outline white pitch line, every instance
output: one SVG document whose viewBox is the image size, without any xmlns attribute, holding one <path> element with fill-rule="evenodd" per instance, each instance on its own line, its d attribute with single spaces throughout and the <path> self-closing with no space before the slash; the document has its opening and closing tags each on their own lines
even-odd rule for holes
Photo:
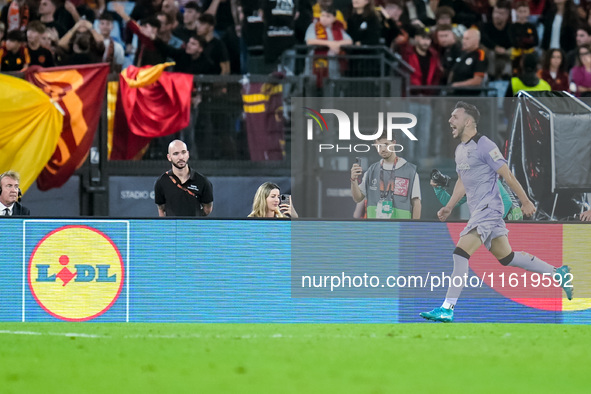
<svg viewBox="0 0 591 394">
<path fill-rule="evenodd" d="M 91 338 L 109 338 L 108 336 L 104 336 L 92 334 L 80 333 L 60 333 L 50 332 L 46 333 L 42 332 L 26 331 L 20 331 L 0 330 L 0 334 L 17 335 L 25 335 L 40 336 L 44 335 L 55 336 L 76 337 Z"/>
<path fill-rule="evenodd" d="M 246 334 L 241 335 L 197 334 L 144 334 L 146 335 L 136 334 L 124 335 L 120 338 L 129 339 L 225 339 L 301 339 L 321 339 L 325 338 L 336 339 L 379 339 L 384 337 L 375 334 L 363 335 L 315 335 L 311 334 L 297 335 L 288 335 L 277 333 L 268 335 Z M 11 335 L 25 335 L 40 336 L 44 335 L 51 336 L 76 337 L 87 338 L 106 338 L 104 339 L 117 338 L 113 336 L 81 333 L 66 333 L 23 331 L 0 330 L 0 335 L 4 334 Z M 460 340 L 473 339 L 476 337 L 466 336 L 454 336 L 446 335 L 444 336 L 427 336 L 433 339 L 445 339 Z M 411 339 L 415 338 L 414 336 L 402 335 L 393 335 L 392 340 L 407 339 Z M 501 337 L 506 339 L 512 335 L 507 333 Z"/>
</svg>

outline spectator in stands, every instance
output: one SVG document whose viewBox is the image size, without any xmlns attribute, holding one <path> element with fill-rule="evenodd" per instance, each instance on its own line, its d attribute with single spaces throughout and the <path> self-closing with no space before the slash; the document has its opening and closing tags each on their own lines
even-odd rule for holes
<svg viewBox="0 0 591 394">
<path fill-rule="evenodd" d="M 157 13 L 161 11 L 162 0 L 138 0 L 129 16 L 133 20 L 137 21 L 141 21 L 147 18 L 155 17 Z"/>
<path fill-rule="evenodd" d="M 216 21 L 215 30 L 216 34 L 220 39 L 224 40 L 226 34 L 230 31 L 235 29 L 235 27 L 238 23 L 238 8 L 239 6 L 237 1 L 227 0 L 204 0 L 203 5 L 204 13 L 213 15 Z M 293 8 L 293 2 L 284 2 L 278 1 L 277 3 L 278 9 L 287 8 Z"/>
<path fill-rule="evenodd" d="M 73 15 L 75 15 L 71 10 L 70 12 L 74 17 L 76 21 L 81 18 L 86 19 L 94 23 L 95 19 L 98 18 L 105 8 L 105 0 L 71 0 L 72 6 L 75 12 L 79 15 L 78 19 Z M 66 3 L 66 9 L 68 6 Z"/>
<path fill-rule="evenodd" d="M 238 0 L 204 0 L 203 7 L 205 14 L 210 14 L 215 16 L 215 34 L 224 44 L 228 52 L 230 68 L 230 72 L 240 74 L 240 43 L 238 35 L 241 24 L 241 7 Z M 288 20 L 284 26 L 287 25 L 291 31 L 289 35 L 293 41 L 287 45 L 285 41 L 276 42 L 272 41 L 268 46 L 269 48 L 280 47 L 284 45 L 284 49 L 288 49 L 295 44 L 295 36 L 293 28 L 293 23 L 296 13 L 293 0 L 266 0 L 261 2 L 263 10 L 265 7 L 265 3 L 275 4 L 275 11 L 274 16 L 278 16 L 277 11 L 283 12 L 282 17 Z M 269 62 L 273 62 L 281 56 L 282 51 L 277 51 L 280 52 Z M 269 49 L 265 46 L 265 50 Z"/>
<path fill-rule="evenodd" d="M 529 5 L 527 1 L 519 1 L 515 3 L 515 7 L 517 18 L 515 22 L 509 27 L 509 32 L 513 49 L 511 55 L 513 71 L 513 76 L 520 73 L 521 57 L 526 54 L 533 53 L 539 42 L 536 26 L 529 22 L 530 10 Z"/>
<path fill-rule="evenodd" d="M 406 44 L 408 41 L 409 36 L 408 32 L 409 28 L 408 16 L 405 12 L 405 9 L 401 0 L 387 0 L 384 6 L 380 9 L 382 18 L 381 19 L 381 23 L 382 37 L 386 46 L 393 50 L 397 47 Z"/>
<path fill-rule="evenodd" d="M 56 20 L 55 16 L 57 8 L 57 0 L 41 0 L 39 4 L 39 8 L 38 13 L 39 13 L 40 21 L 48 28 L 52 28 L 56 30 L 60 38 L 72 27 L 74 23 L 68 24 L 68 26 Z"/>
<path fill-rule="evenodd" d="M 160 22 L 155 16 L 149 17 L 142 21 L 140 25 L 128 15 L 126 13 L 122 4 L 114 2 L 113 9 L 122 19 L 126 25 L 126 30 L 138 36 L 139 42 L 138 49 L 136 52 L 133 64 L 138 67 L 149 65 L 154 65 L 164 63 L 166 59 L 165 56 L 154 47 L 153 41 L 156 37 L 158 30 L 160 27 Z"/>
<path fill-rule="evenodd" d="M 185 5 L 183 15 L 183 23 L 173 30 L 172 34 L 179 38 L 186 43 L 190 37 L 197 33 L 198 20 L 202 13 L 202 11 L 198 4 L 194 1 L 190 1 Z"/>
<path fill-rule="evenodd" d="M 59 63 L 55 57 L 57 45 L 59 38 L 56 30 L 51 28 L 46 28 L 41 38 L 41 46 L 49 50 L 53 55 L 54 63 Z"/>
<path fill-rule="evenodd" d="M 578 51 L 577 65 L 571 70 L 571 79 L 570 90 L 578 97 L 591 97 L 591 45 L 584 45 L 577 49 Z"/>
<path fill-rule="evenodd" d="M 258 188 L 253 200 L 252 211 L 247 217 L 266 218 L 297 218 L 298 215 L 291 201 L 291 195 L 286 200 L 286 202 L 282 202 L 280 189 L 277 184 L 270 182 L 265 182 Z"/>
<path fill-rule="evenodd" d="M 149 27 L 153 27 L 155 32 L 159 26 L 156 27 L 147 21 L 153 21 L 155 18 L 157 13 L 161 11 L 162 0 L 138 0 L 135 5 L 132 11 L 128 17 L 132 20 L 140 23 L 140 25 L 144 27 L 144 30 L 149 30 Z M 128 22 L 126 25 L 124 37 L 125 36 L 126 54 L 131 54 L 135 51 L 132 45 L 134 35 L 138 34 L 137 32 L 132 30 L 132 26 Z M 147 55 L 148 59 L 144 59 L 147 63 L 140 61 L 144 55 L 138 57 L 138 51 L 139 53 L 144 45 L 141 40 L 135 53 L 134 65 L 142 64 L 143 65 L 152 63 L 150 60 L 151 56 Z M 123 4 L 116 4 L 118 9 L 120 5 L 123 9 Z"/>
<path fill-rule="evenodd" d="M 463 37 L 463 35 L 466 30 L 466 26 L 455 22 L 454 19 L 456 14 L 453 8 L 449 6 L 440 5 L 437 10 L 436 15 L 436 25 L 452 25 L 454 34 L 459 38 Z"/>
<path fill-rule="evenodd" d="M 550 91 L 551 89 L 550 84 L 538 76 L 538 66 L 539 64 L 537 55 L 534 53 L 530 53 L 521 57 L 520 72 L 517 76 L 511 78 L 510 83 L 505 94 L 505 97 L 513 97 L 520 91 Z"/>
<path fill-rule="evenodd" d="M 401 54 L 404 60 L 412 66 L 415 71 L 410 77 L 410 84 L 414 86 L 439 85 L 442 72 L 438 51 L 432 46 L 432 40 L 430 30 L 425 27 L 416 28 L 412 46 L 408 45 L 401 48 Z M 432 103 L 413 100 L 409 102 L 409 111 L 421 120 L 415 130 L 415 135 L 419 141 L 410 141 L 404 151 L 407 159 L 416 162 L 429 156 L 429 150 L 431 142 L 431 133 Z M 436 95 L 440 92 L 426 91 L 422 91 L 416 95 Z"/>
<path fill-rule="evenodd" d="M 511 3 L 506 0 L 499 0 L 493 8 L 492 16 L 492 20 L 486 23 L 481 26 L 482 42 L 489 60 L 489 66 L 488 73 L 491 80 L 495 80 L 500 79 L 507 80 L 512 76 L 511 55 L 510 55 L 512 44 L 509 32 L 510 31 Z"/>
<path fill-rule="evenodd" d="M 59 40 L 58 45 L 63 52 L 61 59 L 62 65 L 92 64 L 100 62 L 104 53 L 103 37 L 93 29 L 92 23 L 86 20 L 81 19 Z"/>
<path fill-rule="evenodd" d="M 0 22 L 0 43 L 4 40 L 5 30 L 5 24 L 2 22 Z"/>
<path fill-rule="evenodd" d="M 439 58 L 439 54 L 432 45 L 431 33 L 429 28 L 415 28 L 414 44 L 401 47 L 399 51 L 404 60 L 414 68 L 415 72 L 410 77 L 410 84 L 414 86 L 439 85 L 442 73 L 442 69 Z"/>
<path fill-rule="evenodd" d="M 111 37 L 111 33 L 114 26 L 113 22 L 114 18 L 110 12 L 103 12 L 99 18 L 99 32 L 102 36 L 105 49 L 101 61 L 110 63 L 112 72 L 120 73 L 125 60 L 125 53 L 123 46 Z"/>
<path fill-rule="evenodd" d="M 63 8 L 61 2 L 56 4 L 57 9 L 56 10 L 55 18 L 58 23 L 62 23 L 66 25 L 74 23 L 81 19 L 81 16 L 78 11 L 76 6 L 71 1 L 67 0 L 63 3 Z M 94 14 L 91 13 L 89 18 L 85 15 L 85 19 L 90 21 L 94 21 Z"/>
<path fill-rule="evenodd" d="M 221 40 L 214 36 L 215 18 L 212 14 L 202 14 L 199 18 L 197 30 L 198 35 L 205 40 L 204 54 L 210 59 L 211 59 L 217 71 L 216 74 L 226 75 L 230 73 L 230 69 L 229 56 L 226 48 L 224 44 Z"/>
<path fill-rule="evenodd" d="M 546 51 L 541 69 L 539 73 L 540 78 L 549 83 L 552 91 L 569 91 L 569 76 L 567 72 L 565 64 L 564 53 L 561 49 L 555 48 Z"/>
<path fill-rule="evenodd" d="M 347 32 L 351 37 L 355 45 L 379 45 L 381 34 L 381 24 L 374 6 L 373 0 L 353 0 L 353 12 L 347 22 Z"/>
<path fill-rule="evenodd" d="M 575 48 L 576 44 L 576 29 L 580 21 L 579 20 L 572 0 L 553 0 L 552 6 L 546 8 L 546 11 L 539 21 L 544 25 L 544 30 L 541 45 L 542 50 L 547 50 L 550 48 L 560 48 L 567 53 Z"/>
<path fill-rule="evenodd" d="M 314 57 L 313 62 L 312 69 L 317 78 L 317 82 L 321 83 L 322 79 L 329 75 L 333 78 L 340 75 L 340 63 L 336 58 L 337 55 L 342 54 L 341 47 L 344 45 L 351 45 L 353 42 L 351 38 L 345 31 L 342 23 L 336 20 L 336 8 L 332 5 L 322 9 L 319 20 L 311 24 L 308 29 L 305 36 L 307 45 L 316 46 L 321 47 L 316 49 L 313 54 L 328 57 Z"/>
<path fill-rule="evenodd" d="M 28 49 L 23 44 L 25 40 L 22 32 L 18 30 L 11 30 L 6 35 L 5 43 L 0 48 L 0 71 L 4 72 L 15 71 L 20 71 L 27 68 L 30 62 L 30 58 L 28 53 Z"/>
<path fill-rule="evenodd" d="M 591 210 L 587 210 L 581 214 L 581 221 L 591 221 Z"/>
<path fill-rule="evenodd" d="M 569 72 L 576 64 L 578 50 L 582 45 L 591 45 L 591 27 L 587 25 L 582 25 L 577 28 L 576 34 L 576 43 L 577 47 L 566 54 L 566 68 Z"/>
<path fill-rule="evenodd" d="M 37 19 L 37 7 L 31 5 L 28 0 L 13 0 L 7 2 L 2 8 L 0 14 L 0 22 L 4 24 L 5 34 L 10 31 L 15 30 L 24 31 L 29 21 Z"/>
<path fill-rule="evenodd" d="M 237 153 L 236 146 L 235 120 L 232 114 L 228 113 L 229 105 L 229 97 L 227 88 L 220 84 L 211 86 L 208 92 L 208 85 L 203 85 L 202 101 L 199 105 L 199 113 L 196 120 L 195 131 L 196 143 L 200 160 L 234 159 Z M 210 14 L 201 14 L 198 25 L 198 35 L 204 39 L 205 43 L 203 54 L 213 62 L 215 74 L 226 75 L 230 73 L 230 64 L 227 50 L 223 42 L 214 36 L 215 17 Z"/>
<path fill-rule="evenodd" d="M 440 4 L 440 0 L 431 0 L 427 1 L 421 0 L 414 0 L 413 4 L 416 10 L 416 18 L 420 21 L 423 26 L 430 27 L 436 25 L 436 13 L 438 8 Z"/>
<path fill-rule="evenodd" d="M 262 7 L 264 29 L 263 40 L 263 51 L 265 63 L 271 67 L 278 63 L 278 61 L 284 51 L 292 49 L 296 41 L 295 34 L 296 4 L 290 0 L 264 0 L 260 2 Z M 228 45 L 233 45 L 229 42 Z"/>
<path fill-rule="evenodd" d="M 319 20 L 322 9 L 333 5 L 334 0 L 318 0 L 312 7 L 313 18 L 314 22 Z M 342 12 L 337 7 L 336 14 L 336 21 L 341 22 L 346 30 L 347 26 L 347 22 Z"/>
<path fill-rule="evenodd" d="M 203 38 L 202 38 L 194 34 L 183 48 L 175 48 L 164 42 L 162 39 L 158 38 L 154 41 L 155 46 L 162 53 L 176 62 L 174 69 L 177 72 L 199 75 L 204 74 L 215 74 L 217 69 L 211 60 L 203 54 L 203 49 L 206 44 Z"/>
<path fill-rule="evenodd" d="M 448 24 L 446 25 L 437 25 L 436 30 L 436 37 L 439 50 L 440 60 L 442 67 L 442 74 L 441 78 L 442 84 L 446 84 L 449 79 L 449 75 L 453 66 L 462 53 L 462 45 L 455 34 L 454 34 L 452 25 Z"/>
<path fill-rule="evenodd" d="M 173 35 L 172 32 L 175 20 L 171 15 L 160 11 L 157 15 L 157 19 L 159 20 L 160 24 L 160 28 L 159 28 L 156 36 L 158 38 L 172 47 L 178 49 L 182 47 L 184 43 L 181 39 Z"/>
<path fill-rule="evenodd" d="M 481 22 L 484 16 L 490 14 L 490 4 L 489 0 L 454 0 L 445 2 L 445 5 L 453 7 L 455 14 L 453 22 L 459 25 L 463 25 L 467 28 L 471 28 Z"/>
<path fill-rule="evenodd" d="M 482 86 L 488 67 L 488 60 L 483 49 L 480 48 L 480 32 L 476 29 L 472 28 L 467 30 L 464 34 L 462 42 L 462 55 L 456 61 L 451 70 L 450 77 L 450 82 L 452 87 L 478 87 Z M 479 91 L 472 90 L 466 91 L 455 90 L 456 95 L 480 95 Z"/>
<path fill-rule="evenodd" d="M 171 16 L 173 21 L 172 26 L 173 30 L 177 28 L 183 19 L 182 15 L 179 10 L 179 3 L 175 0 L 163 0 L 161 8 L 161 12 L 162 12 Z"/>
<path fill-rule="evenodd" d="M 45 25 L 39 21 L 32 21 L 27 26 L 27 46 L 30 58 L 30 65 L 37 65 L 43 67 L 53 67 L 54 65 L 53 54 L 47 49 L 41 46 L 41 36 L 45 33 L 46 29 Z"/>
</svg>

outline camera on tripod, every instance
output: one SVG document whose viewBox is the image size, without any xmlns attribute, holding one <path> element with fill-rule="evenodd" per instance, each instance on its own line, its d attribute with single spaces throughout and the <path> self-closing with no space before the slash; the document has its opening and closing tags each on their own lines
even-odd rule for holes
<svg viewBox="0 0 591 394">
<path fill-rule="evenodd" d="M 433 169 L 431 173 L 431 180 L 438 186 L 447 187 L 451 181 L 451 177 L 443 174 L 438 170 L 437 169 Z"/>
</svg>

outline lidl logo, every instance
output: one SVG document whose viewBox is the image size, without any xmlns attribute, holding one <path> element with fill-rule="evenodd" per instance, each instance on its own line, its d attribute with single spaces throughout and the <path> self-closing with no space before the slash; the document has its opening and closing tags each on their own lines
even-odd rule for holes
<svg viewBox="0 0 591 394">
<path fill-rule="evenodd" d="M 54 317 L 69 321 L 84 321 L 92 319 L 106 312 L 116 301 L 121 291 L 124 281 L 124 264 L 120 253 L 116 245 L 107 235 L 92 227 L 80 225 L 68 225 L 51 231 L 36 245 L 30 257 L 28 269 L 28 281 L 32 294 L 39 305 Z"/>
</svg>

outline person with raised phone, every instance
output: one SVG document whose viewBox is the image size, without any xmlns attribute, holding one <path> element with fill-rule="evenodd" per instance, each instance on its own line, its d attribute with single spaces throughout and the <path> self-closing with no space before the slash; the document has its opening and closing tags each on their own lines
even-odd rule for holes
<svg viewBox="0 0 591 394">
<path fill-rule="evenodd" d="M 370 166 L 363 176 L 360 185 L 358 179 L 364 170 L 356 161 L 351 168 L 351 191 L 353 199 L 357 204 L 367 198 L 367 218 L 390 219 L 420 219 L 421 213 L 421 196 L 417 166 L 396 155 L 396 150 L 401 145 L 397 145 L 393 133 L 390 138 L 385 130 L 380 137 L 374 142 L 378 153 L 382 159 Z"/>
<path fill-rule="evenodd" d="M 461 140 L 455 152 L 456 169 L 458 176 L 451 198 L 445 206 L 438 211 L 437 215 L 440 221 L 445 221 L 461 198 L 466 195 L 471 216 L 465 228 L 460 234 L 460 238 L 453 253 L 454 266 L 448 290 L 443 305 L 428 312 L 423 312 L 419 315 L 428 320 L 443 322 L 452 322 L 454 318 L 454 308 L 463 289 L 469 268 L 469 259 L 483 243 L 503 266 L 518 267 L 528 271 L 553 277 L 564 290 L 569 300 L 573 298 L 572 277 L 569 267 L 565 265 L 558 268 L 528 253 L 522 252 L 513 252 L 507 236 L 508 232 L 503 219 L 504 209 L 497 181 L 500 175 L 511 189 L 515 192 L 521 203 L 521 210 L 526 217 L 535 214 L 536 208 L 518 181 L 510 171 L 506 160 L 495 143 L 477 131 L 480 114 L 476 106 L 460 101 L 456 105 L 449 120 L 453 138 Z M 461 277 L 459 282 L 453 279 Z"/>
<path fill-rule="evenodd" d="M 290 195 L 281 194 L 279 186 L 272 182 L 266 182 L 258 187 L 253 200 L 252 210 L 248 217 L 263 218 L 297 218 L 298 215 L 293 206 Z"/>
</svg>

